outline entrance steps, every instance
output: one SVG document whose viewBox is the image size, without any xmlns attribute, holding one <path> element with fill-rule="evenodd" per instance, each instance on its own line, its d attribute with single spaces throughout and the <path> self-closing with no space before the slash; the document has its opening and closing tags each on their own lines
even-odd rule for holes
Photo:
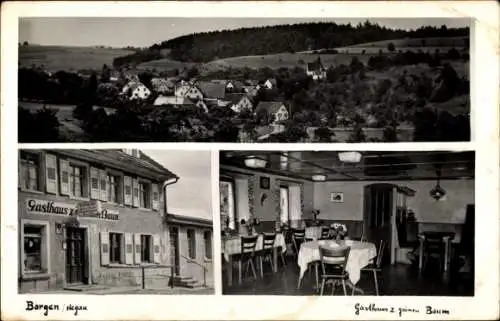
<svg viewBox="0 0 500 321">
<path fill-rule="evenodd" d="M 109 288 L 109 287 L 103 285 L 91 284 L 80 284 L 76 285 L 68 285 L 64 287 L 64 290 L 71 291 L 80 292 L 99 291 L 105 290 Z"/>
<path fill-rule="evenodd" d="M 173 280 L 174 287 L 182 287 L 194 289 L 198 289 L 203 288 L 205 287 L 202 282 L 199 281 L 189 276 L 175 276 L 174 275 Z"/>
</svg>

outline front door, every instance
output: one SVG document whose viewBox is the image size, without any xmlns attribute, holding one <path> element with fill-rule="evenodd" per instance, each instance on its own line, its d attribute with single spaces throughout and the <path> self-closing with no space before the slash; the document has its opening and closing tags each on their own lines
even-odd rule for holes
<svg viewBox="0 0 500 321">
<path fill-rule="evenodd" d="M 383 255 L 383 263 L 390 261 L 391 237 L 392 226 L 391 221 L 393 205 L 393 185 L 389 184 L 372 184 L 365 187 L 364 229 L 366 234 L 366 239 L 375 244 L 378 249 L 381 240 L 387 241 Z"/>
<path fill-rule="evenodd" d="M 67 227 L 66 232 L 66 283 L 70 284 L 74 284 L 83 283 L 86 281 L 85 272 L 85 265 L 86 261 L 85 254 L 85 246 L 84 229 L 80 228 L 72 227 Z"/>
<path fill-rule="evenodd" d="M 180 267 L 179 263 L 180 259 L 179 254 L 179 231 L 177 227 L 171 227 L 169 232 L 170 236 L 170 252 L 171 264 L 174 268 L 174 271 L 175 275 L 179 275 L 180 271 Z"/>
</svg>

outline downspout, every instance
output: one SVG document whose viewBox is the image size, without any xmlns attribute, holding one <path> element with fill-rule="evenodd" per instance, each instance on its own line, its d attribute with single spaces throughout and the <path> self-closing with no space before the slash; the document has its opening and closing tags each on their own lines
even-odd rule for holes
<svg viewBox="0 0 500 321">
<path fill-rule="evenodd" d="M 167 219 L 168 210 L 167 212 L 167 194 L 166 187 L 173 184 L 177 183 L 180 178 L 177 176 L 176 176 L 172 179 L 168 180 L 163 183 L 162 188 L 162 189 L 164 193 L 164 214 Z"/>
</svg>

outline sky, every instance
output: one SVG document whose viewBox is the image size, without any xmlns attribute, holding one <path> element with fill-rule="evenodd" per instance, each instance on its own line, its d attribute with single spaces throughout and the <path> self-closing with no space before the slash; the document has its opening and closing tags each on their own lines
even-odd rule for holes
<svg viewBox="0 0 500 321">
<path fill-rule="evenodd" d="M 357 19 L 349 18 L 340 19 L 298 18 L 143 18 L 129 18 L 125 17 L 119 18 L 107 17 L 89 18 L 85 17 L 71 18 L 63 18 L 40 17 L 36 18 L 21 18 L 19 25 L 19 42 L 27 41 L 34 44 L 72 46 L 91 46 L 102 45 L 116 47 L 134 46 L 139 47 L 151 46 L 156 43 L 191 33 L 219 30 L 272 25 L 289 24 L 318 21 L 327 21 L 342 24 L 352 23 L 354 25 L 367 20 L 366 18 Z M 426 25 L 440 26 L 444 24 L 450 27 L 461 27 L 470 25 L 469 19 L 423 18 L 380 18 L 369 20 L 391 28 L 414 29 Z"/>
<path fill-rule="evenodd" d="M 170 150 L 141 150 L 146 154 L 161 164 L 180 178 L 177 183 L 167 186 L 167 209 L 170 214 L 184 215 L 212 220 L 212 207 L 211 164 L 211 155 L 210 151 Z"/>
</svg>

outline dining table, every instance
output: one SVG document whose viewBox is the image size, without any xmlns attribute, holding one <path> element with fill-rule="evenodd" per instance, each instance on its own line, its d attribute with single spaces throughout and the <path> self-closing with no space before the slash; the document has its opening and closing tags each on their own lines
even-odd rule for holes
<svg viewBox="0 0 500 321">
<path fill-rule="evenodd" d="M 431 239 L 436 240 L 436 239 L 441 240 L 444 244 L 444 251 L 445 249 L 444 257 L 444 261 L 443 265 L 444 272 L 448 272 L 451 258 L 451 242 L 455 236 L 455 232 L 425 231 L 427 232 L 422 232 L 418 234 L 419 244 L 420 242 L 419 255 L 419 271 L 422 271 L 423 267 L 424 245 L 427 240 Z"/>
<path fill-rule="evenodd" d="M 322 229 L 327 227 L 329 226 L 310 226 L 305 228 L 305 239 L 315 241 L 320 239 L 321 237 L 321 235 Z"/>
<path fill-rule="evenodd" d="M 348 280 L 347 284 L 352 290 L 364 294 L 363 290 L 357 287 L 356 284 L 360 279 L 361 273 L 361 269 L 370 264 L 377 255 L 377 250 L 375 244 L 368 242 L 364 242 L 352 240 L 339 241 L 333 240 L 317 240 L 303 243 L 300 248 L 297 263 L 300 269 L 299 278 L 299 286 L 306 271 L 311 263 L 319 263 L 319 264 L 315 264 L 316 276 L 316 289 L 319 289 L 319 277 L 318 266 L 320 263 L 320 254 L 319 248 L 320 246 L 333 248 L 342 246 L 346 246 L 350 247 L 350 251 L 346 266 L 345 268 L 348 273 Z"/>
<path fill-rule="evenodd" d="M 227 269 L 231 273 L 228 273 L 228 285 L 231 286 L 233 282 L 232 270 L 233 266 L 233 256 L 241 254 L 241 236 L 235 236 L 233 237 L 229 237 L 222 240 L 222 244 L 221 251 L 226 263 Z M 283 254 L 286 250 L 286 246 L 285 239 L 283 233 L 276 233 L 276 237 L 273 246 L 273 272 L 277 272 L 278 262 L 278 251 L 280 248 Z M 259 251 L 263 249 L 263 238 L 264 234 L 262 233 L 257 235 L 258 236 L 255 248 L 255 252 Z"/>
</svg>

